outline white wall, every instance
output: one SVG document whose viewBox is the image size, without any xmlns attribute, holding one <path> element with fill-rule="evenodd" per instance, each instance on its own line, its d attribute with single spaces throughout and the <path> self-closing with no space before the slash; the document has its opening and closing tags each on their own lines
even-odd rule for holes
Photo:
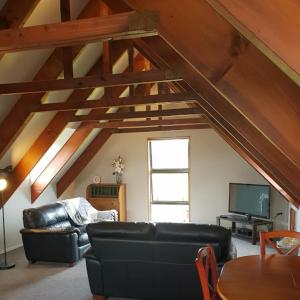
<svg viewBox="0 0 300 300">
<path fill-rule="evenodd" d="M 126 165 L 123 182 L 127 184 L 127 195 L 128 219 L 132 221 L 147 221 L 149 208 L 148 163 L 147 138 L 172 137 L 180 136 L 190 137 L 190 180 L 191 222 L 214 223 L 217 215 L 226 214 L 228 205 L 228 182 L 236 182 L 266 184 L 265 180 L 229 147 L 212 129 L 180 132 L 166 133 L 137 133 L 113 135 L 95 157 L 81 173 L 61 198 L 67 198 L 80 195 L 85 196 L 86 186 L 91 183 L 95 175 L 101 176 L 102 182 L 114 182 L 111 163 L 113 159 L 120 155 L 125 159 Z M 56 200 L 55 186 L 51 184 L 32 206 L 30 198 L 30 180 L 28 177 L 5 205 L 7 240 L 7 248 L 12 249 L 21 245 L 21 236 L 18 231 L 23 227 L 22 212 L 26 208 L 50 203 Z M 288 204 L 277 192 L 272 191 L 271 217 L 278 212 L 284 212 L 283 216 L 278 217 L 276 225 L 283 228 L 287 227 L 288 215 Z M 1 230 L 0 241 L 2 241 L 2 230 Z M 1 253 L 2 245 L 0 246 Z"/>
<path fill-rule="evenodd" d="M 268 183 L 237 154 L 211 129 L 201 130 L 185 131 L 169 133 L 141 133 L 119 134 L 113 135 L 63 195 L 62 199 L 80 195 L 85 197 L 85 191 L 88 184 L 92 183 L 93 178 L 96 174 L 101 177 L 103 183 L 109 183 L 114 182 L 111 163 L 113 159 L 120 155 L 124 158 L 126 165 L 123 182 L 127 184 L 127 197 L 128 219 L 134 221 L 145 221 L 149 219 L 148 155 L 147 150 L 147 139 L 151 138 L 185 136 L 190 138 L 190 180 L 191 222 L 215 223 L 216 216 L 228 213 L 228 182 L 235 182 L 264 184 Z M 272 190 L 271 218 L 278 212 L 284 212 L 283 216 L 278 217 L 276 226 L 286 228 L 288 218 L 288 203 L 276 191 Z"/>
<path fill-rule="evenodd" d="M 38 199 L 34 204 L 31 204 L 30 189 L 30 178 L 28 177 L 22 184 L 10 199 L 4 206 L 5 212 L 5 219 L 6 235 L 7 249 L 12 250 L 22 245 L 21 236 L 19 232 L 23 225 L 22 213 L 24 209 L 31 207 L 35 207 L 39 206 L 53 202 L 57 200 L 56 195 L 55 189 L 50 185 L 45 191 Z M 4 252 L 3 251 L 3 245 L 2 224 L 1 222 L 0 242 L 1 240 L 0 249 L 0 253 Z M 1 219 L 2 221 L 2 214 Z"/>
</svg>

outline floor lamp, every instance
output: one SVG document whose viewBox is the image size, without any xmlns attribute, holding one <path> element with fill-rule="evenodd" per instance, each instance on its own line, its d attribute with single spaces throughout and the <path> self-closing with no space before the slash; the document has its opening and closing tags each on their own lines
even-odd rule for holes
<svg viewBox="0 0 300 300">
<path fill-rule="evenodd" d="M 4 270 L 13 268 L 14 266 L 15 268 L 15 264 L 9 263 L 7 261 L 6 239 L 5 228 L 5 216 L 3 198 L 3 191 L 6 189 L 7 185 L 7 180 L 4 178 L 0 178 L 0 204 L 2 208 L 2 216 L 3 234 L 4 253 L 4 262 L 1 262 L 0 265 L 0 270 Z"/>
</svg>

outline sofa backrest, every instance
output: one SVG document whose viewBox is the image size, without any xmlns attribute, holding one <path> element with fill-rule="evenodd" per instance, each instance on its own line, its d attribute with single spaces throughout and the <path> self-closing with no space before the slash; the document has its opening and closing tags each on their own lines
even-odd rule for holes
<svg viewBox="0 0 300 300">
<path fill-rule="evenodd" d="M 222 259 L 227 256 L 230 250 L 231 240 L 231 232 L 225 228 L 220 226 L 214 225 L 199 224 L 187 223 L 182 224 L 176 223 L 157 223 L 155 227 L 156 228 L 155 235 L 157 241 L 184 243 L 200 245 L 201 247 L 210 244 L 214 247 L 216 257 L 218 261 Z"/>
<path fill-rule="evenodd" d="M 70 227 L 71 225 L 68 215 L 65 209 L 61 203 L 56 202 L 46 205 L 35 208 L 32 208 L 23 210 L 23 222 L 25 228 L 33 228 L 56 227 Z"/>
<path fill-rule="evenodd" d="M 102 282 L 102 294 L 117 297 L 140 299 L 171 300 L 180 300 L 184 299 L 195 300 L 201 299 L 201 289 L 195 264 L 195 260 L 198 249 L 209 243 L 213 245 L 218 262 L 222 263 L 222 258 L 228 255 L 229 247 L 231 240 L 231 232 L 219 226 L 192 224 L 160 223 L 155 224 L 147 223 L 102 222 L 87 225 L 87 231 L 92 247 L 93 254 L 97 257 L 101 272 L 97 273 L 97 282 Z"/>
<path fill-rule="evenodd" d="M 153 243 L 154 238 L 155 228 L 153 224 L 149 223 L 106 222 L 105 222 L 93 224 L 87 224 L 87 230 L 91 244 L 92 244 L 94 254 L 101 260 L 108 260 L 112 259 L 117 260 L 152 260 L 152 251 L 149 243 Z"/>
<path fill-rule="evenodd" d="M 231 235 L 230 231 L 222 227 L 214 225 L 188 224 L 164 223 L 138 223 L 112 222 L 103 223 L 89 224 L 87 230 L 94 253 L 100 260 L 107 259 L 116 259 L 120 260 L 124 259 L 149 260 L 173 263 L 184 263 L 193 264 L 196 256 L 198 249 L 209 243 L 214 247 L 217 260 L 218 262 L 227 256 L 229 251 L 231 240 Z"/>
</svg>

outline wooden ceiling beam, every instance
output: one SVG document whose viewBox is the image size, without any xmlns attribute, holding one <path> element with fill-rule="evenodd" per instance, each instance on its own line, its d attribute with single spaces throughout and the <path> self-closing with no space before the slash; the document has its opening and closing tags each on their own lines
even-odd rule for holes
<svg viewBox="0 0 300 300">
<path fill-rule="evenodd" d="M 196 102 L 196 96 L 190 93 L 174 93 L 170 94 L 157 95 L 137 96 L 133 96 L 111 99 L 105 97 L 97 100 L 87 101 L 79 105 L 78 104 L 63 102 L 51 103 L 47 103 L 38 105 L 33 111 L 36 112 L 61 111 L 66 111 L 82 109 L 94 109 L 116 107 L 123 107 L 141 105 L 161 104 L 178 103 L 185 102 L 183 103 Z"/>
<path fill-rule="evenodd" d="M 14 169 L 12 173 L 10 184 L 6 190 L 4 197 L 4 202 L 6 202 L 30 173 L 33 168 L 36 164 L 43 156 L 59 135 L 66 126 L 68 124 L 68 120 L 74 116 L 74 111 L 67 111 L 65 112 L 58 112 L 55 116 L 29 149 L 19 162 Z M 93 89 L 82 89 L 80 90 L 75 90 L 70 96 L 66 102 L 75 103 L 80 103 L 86 101 L 83 99 L 87 99 L 93 91 Z M 124 45 L 118 43 L 118 47 L 115 47 L 114 56 L 114 61 L 117 61 L 118 59 L 126 49 Z M 98 73 L 100 69 L 102 58 L 100 58 L 91 69 L 88 74 L 90 75 Z M 96 0 L 97 4 L 100 2 Z M 98 7 L 96 5 L 95 9 Z"/>
<path fill-rule="evenodd" d="M 189 125 L 188 124 L 184 125 L 180 125 L 160 126 L 145 127 L 135 128 L 127 128 L 117 129 L 113 129 L 113 133 L 132 133 L 145 132 L 164 131 L 171 131 L 188 130 L 203 129 L 207 129 L 212 128 L 207 124 L 193 124 Z"/>
<path fill-rule="evenodd" d="M 173 65 L 182 66 L 182 70 L 185 74 L 185 79 L 189 86 L 199 95 L 198 102 L 205 111 L 206 115 L 210 116 L 219 124 L 223 127 L 227 135 L 234 137 L 238 142 L 239 146 L 249 150 L 256 159 L 256 161 L 260 161 L 260 168 L 263 168 L 264 172 L 257 168 L 256 170 L 262 174 L 266 179 L 273 178 L 273 182 L 276 182 L 275 188 L 292 202 L 297 202 L 300 197 L 300 189 L 299 185 L 300 179 L 299 169 L 293 164 L 265 137 L 242 115 L 226 100 L 222 94 L 206 80 L 201 74 L 196 71 L 167 45 L 162 39 L 155 38 L 149 39 L 138 39 L 134 41 L 136 48 L 149 58 L 152 58 L 152 63 L 161 64 L 165 67 L 169 64 Z"/>
<path fill-rule="evenodd" d="M 12 108 L 5 118 L 3 120 L 0 125 L 0 159 L 4 155 L 24 127 L 26 123 L 28 123 L 33 116 L 32 111 L 42 100 L 45 94 L 46 93 L 40 93 L 38 94 L 34 94 L 22 95 Z M 57 78 L 63 70 L 63 66 L 61 58 L 61 49 L 56 48 L 45 63 L 37 73 L 33 80 L 47 80 Z M 99 0 L 90 0 L 81 13 L 78 18 L 87 18 L 97 16 L 100 10 Z M 25 3 L 29 3 L 34 1 L 28 1 L 10 0 L 5 3 L 7 4 L 13 2 L 17 8 L 16 10 Z M 83 48 L 83 46 L 73 47 L 73 56 L 78 55 Z"/>
<path fill-rule="evenodd" d="M 23 26 L 33 11 L 40 1 L 41 0 L 28 0 L 24 1 L 14 0 L 7 0 L 4 5 L 0 12 L 0 30 L 7 29 L 14 29 Z"/>
<path fill-rule="evenodd" d="M 62 49 L 63 53 L 62 58 L 64 66 L 64 78 L 73 78 L 73 50 L 71 46 L 67 47 L 63 47 Z M 72 20 L 71 19 L 71 13 L 70 0 L 60 0 L 60 5 L 61 21 L 63 22 Z"/>
<path fill-rule="evenodd" d="M 63 193 L 65 191 L 78 175 L 98 152 L 110 137 L 111 137 L 112 133 L 111 129 L 103 129 L 96 137 L 87 147 L 84 151 L 62 177 L 57 183 L 56 187 L 57 197 L 60 197 Z"/>
<path fill-rule="evenodd" d="M 103 75 L 102 78 L 99 76 L 88 76 L 80 78 L 73 78 L 27 82 L 0 84 L 0 94 L 18 94 L 35 93 L 51 91 L 56 91 L 70 89 L 78 89 L 102 87 L 110 87 L 126 85 L 150 83 L 157 82 L 178 81 L 182 80 L 182 75 L 171 70 L 159 71 L 161 70 L 151 70 L 153 71 L 133 72 L 128 72 L 120 74 L 111 74 Z"/>
<path fill-rule="evenodd" d="M 135 37 L 158 35 L 159 16 L 158 12 L 141 11 L 139 12 L 131 12 L 99 17 L 91 18 L 83 20 L 78 20 L 52 24 L 41 25 L 17 29 L 11 29 L 0 31 L 0 52 L 4 53 L 18 51 L 51 47 L 55 47 L 70 46 L 103 40 L 120 39 L 127 39 Z"/>
<path fill-rule="evenodd" d="M 231 0 L 207 0 L 208 3 L 261 51 L 288 76 L 300 86 L 300 72 L 299 51 L 300 45 L 299 28 L 300 24 L 299 17 L 300 12 L 299 3 L 291 1 L 288 2 L 280 0 L 267 1 L 253 0 L 249 1 Z"/>
<path fill-rule="evenodd" d="M 61 195 L 68 187 L 94 156 L 101 148 L 105 142 L 112 134 L 111 129 L 104 128 L 100 132 L 88 146 L 83 152 L 80 156 L 75 162 L 66 172 L 57 183 L 57 197 L 61 196 Z M 141 71 L 145 69 L 145 59 L 140 59 L 140 54 L 135 56 L 133 63 L 135 70 Z M 88 115 L 88 117 L 93 118 L 98 118 L 107 112 L 107 109 L 100 109 L 96 110 L 92 110 Z M 126 88 L 122 86 L 118 86 L 114 91 L 115 95 L 121 96 Z M 139 94 L 144 87 L 143 85 L 140 85 L 134 88 L 137 90 L 132 94 Z M 127 70 L 132 67 L 133 66 L 128 66 Z M 95 124 L 93 121 L 91 124 Z M 142 60 L 144 63 L 141 63 Z"/>
<path fill-rule="evenodd" d="M 52 144 L 53 144 L 60 134 L 68 124 L 68 119 L 74 115 L 74 112 L 65 111 L 67 112 L 60 112 L 56 114 L 39 136 L 34 142 L 13 170 L 11 178 L 10 184 L 6 190 L 4 202 L 8 201 L 8 200 L 20 185 L 30 173 L 34 167 L 38 162 L 44 155 Z M 84 101 L 84 99 L 87 99 L 93 91 L 93 89 L 86 89 L 82 90 L 75 90 L 70 96 L 67 100 L 67 102 L 75 103 L 79 103 Z M 99 72 L 99 64 L 102 59 L 99 59 L 89 73 L 91 74 Z"/>
<path fill-rule="evenodd" d="M 186 0 L 185 5 L 191 8 L 188 14 L 180 13 L 181 4 L 171 0 L 157 1 L 145 0 L 141 1 L 135 0 L 125 0 L 131 10 L 138 9 L 159 10 L 161 27 L 160 34 L 167 42 L 174 49 L 200 73 L 216 87 L 224 95 L 224 99 L 236 108 L 255 127 L 293 163 L 300 169 L 300 144 L 298 140 L 300 122 L 299 107 L 300 90 L 298 85 L 282 72 L 277 66 L 252 44 L 246 41 L 237 30 L 211 7 L 206 1 L 192 0 Z M 117 9 L 113 12 L 122 12 L 120 8 L 122 0 L 104 0 L 110 7 L 114 4 Z M 286 12 L 294 6 L 286 5 L 286 9 L 280 18 L 273 21 L 278 24 L 279 19 L 286 18 Z M 291 30 L 297 32 L 298 19 Z M 259 1 L 248 1 L 250 5 Z M 273 5 L 272 10 L 276 11 L 277 6 Z M 294 19 L 298 14 L 291 13 Z M 264 1 L 260 1 L 260 5 L 264 5 Z M 296 6 L 295 11 L 300 10 Z"/>
<path fill-rule="evenodd" d="M 7 29 L 11 29 L 21 27 L 24 25 L 28 18 L 31 14 L 40 1 L 41 0 L 31 0 L 25 1 L 13 0 L 9 0 L 7 1 L 6 1 L 0 12 L 0 30 Z M 3 56 L 3 54 L 0 54 L 0 60 Z"/>
<path fill-rule="evenodd" d="M 142 111 L 130 112 L 104 113 L 98 114 L 98 115 L 94 117 L 90 115 L 86 115 L 76 116 L 69 120 L 71 122 L 75 122 L 104 120 L 108 120 L 133 119 L 139 118 L 160 117 L 173 116 L 198 115 L 204 112 L 200 109 L 202 108 L 183 108 L 181 109 L 158 110 L 154 111 Z"/>
<path fill-rule="evenodd" d="M 97 128 L 122 128 L 143 127 L 163 126 L 184 125 L 197 125 L 195 124 L 202 125 L 208 125 L 208 121 L 204 118 L 179 118 L 175 119 L 171 118 L 173 119 L 152 120 L 140 121 L 115 121 L 102 123 L 96 122 L 94 123 L 94 127 Z"/>
<path fill-rule="evenodd" d="M 95 128 L 91 122 L 88 127 L 84 124 L 82 124 L 77 128 L 72 136 L 75 137 L 71 140 L 70 138 L 70 143 L 66 143 L 60 150 L 53 159 L 43 171 L 32 185 L 31 189 L 32 193 L 32 201 L 35 201 L 51 182 L 61 169 L 78 149 L 84 140 L 91 132 Z M 64 120 L 66 124 L 70 118 L 75 114 L 72 110 L 68 112 L 63 112 L 56 114 L 59 115 L 65 116 Z M 123 44 L 118 44 L 117 48 L 113 50 L 120 52 L 120 50 L 126 51 L 126 49 Z M 127 87 L 119 87 L 116 91 L 120 96 Z M 102 55 L 111 55 L 110 47 L 108 47 L 108 51 L 104 51 Z M 139 60 L 139 54 L 135 59 Z M 110 62 L 113 63 L 118 60 L 116 58 L 115 61 Z M 93 115 L 93 111 L 89 114 Z M 104 61 L 108 60 L 105 57 Z M 103 110 L 103 114 L 104 112 L 107 110 Z M 66 118 L 66 114 L 68 115 Z"/>
<path fill-rule="evenodd" d="M 219 15 L 215 11 L 206 1 L 189 0 L 184 4 L 191 8 L 189 14 L 178 13 L 181 5 L 170 0 L 160 1 L 142 0 L 126 0 L 126 4 L 122 1 L 113 0 L 105 1 L 115 13 L 132 9 L 156 9 L 160 11 L 161 17 L 160 21 L 161 27 L 160 33 L 173 48 L 165 53 L 159 38 L 151 37 L 147 42 L 150 48 L 161 55 L 161 60 L 170 65 L 182 66 L 174 49 L 178 51 L 185 62 L 194 68 L 190 73 L 195 75 L 187 77 L 190 84 L 205 101 L 207 114 L 213 116 L 217 122 L 224 123 L 224 127 L 228 125 L 227 134 L 239 134 L 236 138 L 251 138 L 251 143 L 257 151 L 255 155 L 260 154 L 260 158 L 264 158 L 264 169 L 278 184 L 292 198 L 299 202 L 300 196 L 299 174 L 300 158 L 300 145 L 297 138 L 299 134 L 299 88 L 251 44 L 245 45 L 239 33 Z M 206 96 L 209 90 L 215 90 L 214 82 L 217 87 L 216 93 L 221 99 L 215 100 L 215 95 Z M 198 81 L 205 81 L 208 86 L 200 85 Z M 227 109 L 216 106 L 223 102 Z M 237 122 L 232 122 L 233 117 L 231 111 L 235 114 Z M 121 3 L 128 8 L 120 9 Z M 155 63 L 158 55 L 151 61 Z M 151 49 L 145 49 L 151 54 Z M 255 151 L 252 146 L 251 151 Z M 251 132 L 247 129 L 251 128 Z"/>
<path fill-rule="evenodd" d="M 72 156 L 77 150 L 77 145 L 82 143 L 87 137 L 93 128 L 93 124 L 84 124 L 79 127 L 68 140 L 64 145 L 64 147 L 60 150 L 43 171 L 38 177 L 31 185 L 31 201 L 33 204 L 38 197 L 46 188 L 50 183 L 55 176 Z M 65 151 L 66 148 L 69 151 Z"/>
</svg>

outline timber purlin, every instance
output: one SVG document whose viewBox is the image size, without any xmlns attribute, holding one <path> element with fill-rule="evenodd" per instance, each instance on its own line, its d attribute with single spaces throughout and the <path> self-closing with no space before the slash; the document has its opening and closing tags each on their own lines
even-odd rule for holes
<svg viewBox="0 0 300 300">
<path fill-rule="evenodd" d="M 51 80 L 46 80 L 27 82 L 0 84 L 0 94 L 19 94 L 34 93 L 72 89 L 79 89 L 103 87 L 112 87 L 126 85 L 141 84 L 157 82 L 178 81 L 182 80 L 182 73 L 172 70 L 152 70 L 150 71 L 128 72 L 120 74 L 106 74 L 101 76 L 87 76 L 80 78 L 70 78 Z"/>
<path fill-rule="evenodd" d="M 99 150 L 112 133 L 116 133 L 185 128 L 206 128 L 208 124 L 165 124 L 164 116 L 196 114 L 205 114 L 211 126 L 245 159 L 289 200 L 298 206 L 300 199 L 300 147 L 298 142 L 299 108 L 299 88 L 273 64 L 266 56 L 273 59 L 267 49 L 275 40 L 261 48 L 263 54 L 250 44 L 244 49 L 237 49 L 236 37 L 240 34 L 227 22 L 205 1 L 187 0 L 186 6 L 197 8 L 185 14 L 173 15 L 179 4 L 170 0 L 154 3 L 149 0 L 138 1 L 134 0 L 104 0 L 115 14 L 93 19 L 30 27 L 22 29 L 11 29 L 0 32 L 0 51 L 11 51 L 40 48 L 50 45 L 71 46 L 83 41 L 107 38 L 129 38 L 140 36 L 148 38 L 135 38 L 131 46 L 128 75 L 106 74 L 96 77 L 72 78 L 71 64 L 73 55 L 68 50 L 65 54 L 65 79 L 2 84 L 0 86 L 0 94 L 40 93 L 29 98 L 28 108 L 17 125 L 8 126 L 8 134 L 0 127 L 1 139 L 3 132 L 4 142 L 1 151 L 2 155 L 11 143 L 32 111 L 47 107 L 38 103 L 46 91 L 94 88 L 101 86 L 106 88 L 106 97 L 112 101 L 110 86 L 120 90 L 130 85 L 130 97 L 134 97 L 133 85 L 140 84 L 167 82 L 174 90 L 193 92 L 199 108 L 178 109 L 171 112 L 163 109 L 158 101 L 158 111 L 151 111 L 145 98 L 146 112 L 136 112 L 132 102 L 128 101 L 126 106 L 132 107 L 130 112 L 105 113 L 105 109 L 112 106 L 101 107 L 99 102 L 93 104 L 95 110 L 86 116 L 74 116 L 72 106 L 57 103 L 49 107 L 70 110 L 66 122 L 86 121 L 81 128 L 88 125 L 85 135 L 93 128 L 96 120 L 110 120 L 139 117 L 144 118 L 158 117 L 157 123 L 147 120 L 149 126 L 145 127 L 141 122 L 139 128 L 105 128 L 101 132 L 97 146 L 87 155 L 89 159 Z M 133 46 L 158 69 L 136 72 L 131 62 L 133 58 Z M 274 49 L 279 50 L 276 54 L 280 60 L 292 45 L 285 49 L 273 44 Z M 253 31 L 250 41 L 254 44 L 263 40 L 259 32 Z M 82 25 L 80 32 L 70 32 L 76 23 Z M 161 16 L 160 21 L 157 13 L 146 13 L 152 8 L 159 9 Z M 80 161 L 82 168 L 87 163 L 88 159 L 82 155 Z M 113 26 L 107 29 L 100 28 L 99 23 Z M 291 77 L 296 81 L 300 75 L 294 72 Z M 210 3 L 224 2 L 226 0 L 209 0 Z M 62 15 L 66 20 L 68 12 L 67 8 Z M 32 42 L 28 38 L 32 31 L 34 35 Z M 193 34 L 189 35 L 188 26 L 192 27 Z M 84 32 L 89 28 L 93 28 L 92 33 Z M 21 177 L 29 170 L 20 171 Z M 142 16 L 134 11 L 143 10 Z M 198 33 L 194 31 L 204 25 Z M 293 65 L 294 61 L 289 61 L 289 67 Z M 132 42 L 126 42 L 127 49 Z M 62 70 L 62 64 L 55 69 Z M 232 22 L 232 17 L 224 16 Z M 50 34 L 44 35 L 46 28 Z M 201 13 L 207 17 L 201 19 Z M 61 28 L 61 32 L 52 33 Z M 18 34 L 23 34 L 22 41 Z M 284 60 L 279 61 L 279 68 Z M 278 115 L 279 107 L 282 118 Z M 76 146 L 80 146 L 80 138 Z M 106 102 L 116 106 L 113 102 Z"/>
</svg>

